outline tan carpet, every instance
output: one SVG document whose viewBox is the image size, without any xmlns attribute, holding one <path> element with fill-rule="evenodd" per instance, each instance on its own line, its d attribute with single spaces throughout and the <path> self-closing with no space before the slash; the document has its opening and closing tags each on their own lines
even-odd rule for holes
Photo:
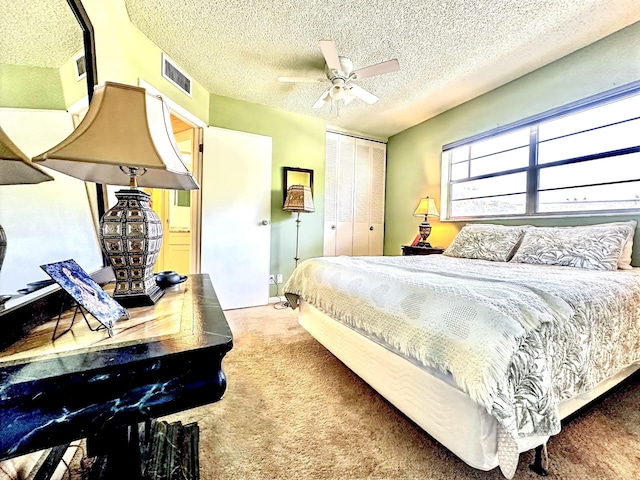
<svg viewBox="0 0 640 480">
<path fill-rule="evenodd" d="M 484 473 L 469 467 L 408 420 L 320 345 L 297 324 L 293 311 L 262 307 L 226 312 L 234 334 L 235 346 L 225 359 L 224 368 L 228 378 L 228 389 L 221 402 L 178 414 L 168 418 L 198 422 L 201 429 L 200 458 L 202 479 L 467 479 L 502 479 L 499 469 Z M 636 378 L 602 403 L 584 413 L 564 427 L 562 432 L 549 442 L 550 468 L 553 479 L 640 479 L 640 380 Z M 515 479 L 541 479 L 527 469 L 533 454 L 522 454 Z"/>
</svg>

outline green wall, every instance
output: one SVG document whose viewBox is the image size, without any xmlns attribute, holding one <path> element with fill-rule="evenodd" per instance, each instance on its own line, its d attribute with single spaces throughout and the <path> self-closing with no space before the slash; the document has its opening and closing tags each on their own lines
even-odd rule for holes
<svg viewBox="0 0 640 480">
<path fill-rule="evenodd" d="M 324 120 L 230 98 L 212 94 L 210 104 L 210 125 L 272 137 L 271 223 L 271 274 L 282 273 L 286 282 L 295 266 L 295 258 L 296 215 L 282 210 L 283 203 L 282 168 L 286 166 L 314 169 L 314 201 L 316 212 L 308 214 L 301 214 L 299 253 L 299 258 L 303 259 L 322 255 L 323 247 L 324 177 L 326 126 Z M 276 295 L 276 288 L 271 286 L 271 296 Z"/>
<path fill-rule="evenodd" d="M 443 145 L 495 128 L 640 79 L 640 23 L 636 23 L 599 41 L 535 71 L 391 137 L 388 142 L 387 165 L 385 241 L 384 255 L 399 255 L 402 245 L 411 242 L 417 233 L 421 219 L 411 216 L 422 196 L 434 197 L 440 209 L 441 153 Z M 432 244 L 446 247 L 462 225 L 461 223 L 430 221 L 434 228 L 430 238 Z M 583 217 L 579 218 L 526 219 L 526 223 L 537 225 L 570 225 L 611 221 L 627 217 Z M 634 257 L 640 259 L 640 242 L 635 242 Z"/>
<path fill-rule="evenodd" d="M 180 91 L 161 75 L 161 60 L 162 50 L 131 23 L 123 0 L 82 0 L 93 25 L 96 45 L 96 59 L 98 74 L 97 83 L 110 81 L 134 85 L 139 85 L 139 78 L 145 81 L 205 123 L 209 121 L 209 92 L 195 80 L 192 83 L 192 96 L 190 97 Z"/>
<path fill-rule="evenodd" d="M 64 110 L 68 106 L 65 101 L 59 68 L 50 68 L 1 64 L 0 69 L 0 107 Z"/>
</svg>

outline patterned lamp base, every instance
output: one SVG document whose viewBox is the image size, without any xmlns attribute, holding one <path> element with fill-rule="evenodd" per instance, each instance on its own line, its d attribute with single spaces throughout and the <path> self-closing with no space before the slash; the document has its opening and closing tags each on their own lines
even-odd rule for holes
<svg viewBox="0 0 640 480">
<path fill-rule="evenodd" d="M 163 231 L 161 222 L 158 216 L 150 207 L 150 195 L 142 191 L 131 189 L 123 189 L 115 193 L 118 203 L 106 213 L 101 220 L 100 236 L 104 251 L 115 273 L 116 283 L 113 298 L 125 307 L 146 306 L 155 304 L 165 292 L 156 285 L 154 274 L 154 266 L 161 247 Z"/>
</svg>

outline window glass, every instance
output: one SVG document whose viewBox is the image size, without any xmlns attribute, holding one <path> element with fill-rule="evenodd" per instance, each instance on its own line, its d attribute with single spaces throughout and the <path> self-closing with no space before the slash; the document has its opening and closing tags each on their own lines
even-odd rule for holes
<svg viewBox="0 0 640 480">
<path fill-rule="evenodd" d="M 539 140 L 542 141 L 598 127 L 604 125 L 612 124 L 635 117 L 640 116 L 640 95 L 633 96 L 609 103 L 580 112 L 569 114 L 556 119 L 541 123 L 539 127 Z"/>
<path fill-rule="evenodd" d="M 471 177 L 521 168 L 527 168 L 529 161 L 529 147 L 525 146 L 520 148 L 471 160 Z"/>
<path fill-rule="evenodd" d="M 525 213 L 526 205 L 526 196 L 523 194 L 510 195 L 497 197 L 452 201 L 451 204 L 451 216 L 456 217 L 498 216 L 505 215 L 521 215 Z"/>
<path fill-rule="evenodd" d="M 538 163 L 542 164 L 567 159 L 574 158 L 636 146 L 640 143 L 640 119 L 613 125 L 540 143 L 538 154 Z"/>
<path fill-rule="evenodd" d="M 475 158 L 523 146 L 529 144 L 529 128 L 518 130 L 472 143 L 470 147 L 471 158 Z"/>
<path fill-rule="evenodd" d="M 451 156 L 451 163 L 455 163 L 468 160 L 469 158 L 469 145 L 466 145 L 450 150 Z"/>
<path fill-rule="evenodd" d="M 446 218 L 469 217 L 550 214 L 640 210 L 640 81 L 593 97 L 584 101 L 567 106 L 564 111 L 558 109 L 519 121 L 520 126 L 500 127 L 500 133 L 478 136 L 466 143 L 456 142 L 456 147 L 442 151 L 450 160 L 448 184 L 443 186 L 443 199 L 450 207 Z"/>
<path fill-rule="evenodd" d="M 453 164 L 451 167 L 451 179 L 452 181 L 468 178 L 469 174 L 469 162 L 465 160 L 465 162 Z"/>
<path fill-rule="evenodd" d="M 640 209 L 640 182 L 624 183 L 565 189 L 539 192 L 538 212 L 596 211 L 601 210 Z"/>
<path fill-rule="evenodd" d="M 640 153 L 623 155 L 576 163 L 543 168 L 540 169 L 540 176 L 539 189 L 543 190 L 575 186 L 580 186 L 623 181 L 636 179 L 640 181 Z"/>
<path fill-rule="evenodd" d="M 520 173 L 511 174 L 452 184 L 451 189 L 451 198 L 454 200 L 469 198 L 486 197 L 516 193 L 524 193 L 526 190 L 526 172 L 518 172 Z"/>
</svg>

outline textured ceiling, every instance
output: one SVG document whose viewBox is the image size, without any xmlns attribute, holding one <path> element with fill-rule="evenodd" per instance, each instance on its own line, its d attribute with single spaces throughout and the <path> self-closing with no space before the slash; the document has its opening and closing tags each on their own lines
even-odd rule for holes
<svg viewBox="0 0 640 480">
<path fill-rule="evenodd" d="M 132 22 L 209 92 L 326 119 L 328 124 L 378 137 L 387 137 L 512 80 L 581 48 L 640 19 L 640 0 L 296 0 L 124 0 Z M 0 0 L 0 62 L 49 66 L 59 66 L 81 47 L 80 31 L 64 0 Z M 284 83 L 276 81 L 278 76 L 297 76 L 324 77 L 324 63 L 318 41 L 325 39 L 334 40 L 339 54 L 351 58 L 356 69 L 394 58 L 399 59 L 400 71 L 359 81 L 359 85 L 381 98 L 372 106 L 358 99 L 341 109 L 339 117 L 326 106 L 318 110 L 310 108 L 327 86 L 321 83 Z"/>
<path fill-rule="evenodd" d="M 59 68 L 83 48 L 82 33 L 77 21 L 65 0 L 0 0 L 0 14 L 2 18 L 0 22 L 0 64 L 8 64 Z"/>
<path fill-rule="evenodd" d="M 398 132 L 581 48 L 640 19 L 640 0 L 348 0 L 225 0 L 219 1 L 125 0 L 131 21 L 210 92 L 327 119 L 328 124 L 384 137 Z M 277 81 L 277 76 L 299 76 L 322 77 L 324 65 L 318 42 L 324 39 L 334 40 L 339 54 L 353 60 L 356 69 L 394 58 L 399 60 L 401 71 L 361 81 L 357 84 L 381 98 L 374 106 L 357 99 L 340 111 L 339 118 L 326 106 L 318 110 L 310 108 L 327 86 L 320 83 L 285 84 Z"/>
</svg>

